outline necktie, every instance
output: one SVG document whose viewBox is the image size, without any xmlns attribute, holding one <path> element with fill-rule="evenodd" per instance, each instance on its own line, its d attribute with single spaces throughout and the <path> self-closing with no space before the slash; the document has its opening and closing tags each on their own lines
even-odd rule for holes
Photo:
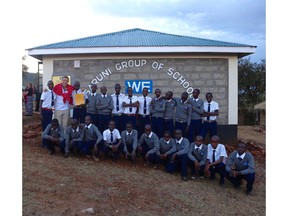
<svg viewBox="0 0 288 216">
<path fill-rule="evenodd" d="M 119 95 L 116 95 L 116 110 L 118 113 L 119 109 Z"/>
<path fill-rule="evenodd" d="M 208 114 L 210 111 L 210 106 L 211 104 L 209 102 L 208 107 Z M 210 119 L 210 116 L 207 116 L 207 121 L 211 120 Z"/>
<path fill-rule="evenodd" d="M 132 112 L 132 107 L 129 107 L 129 112 Z M 130 104 L 132 104 L 132 98 L 130 98 Z"/>
<path fill-rule="evenodd" d="M 194 102 L 196 102 L 196 99 L 193 99 Z"/>
<path fill-rule="evenodd" d="M 111 143 L 113 143 L 113 132 L 110 133 L 111 137 Z"/>
<path fill-rule="evenodd" d="M 54 106 L 54 98 L 53 91 L 50 93 L 52 94 L 51 98 L 52 96 L 51 101 L 51 106 Z"/>
<path fill-rule="evenodd" d="M 87 131 L 89 128 L 87 125 L 86 127 Z"/>
<path fill-rule="evenodd" d="M 146 114 L 147 110 L 147 108 L 146 97 L 144 97 L 144 114 Z"/>
<path fill-rule="evenodd" d="M 237 158 L 241 161 L 243 159 L 240 157 Z"/>
<path fill-rule="evenodd" d="M 216 150 L 214 148 L 212 158 L 212 162 L 215 162 L 215 154 Z"/>
<path fill-rule="evenodd" d="M 197 150 L 196 151 L 198 152 L 199 151 L 199 147 L 195 149 Z"/>
</svg>

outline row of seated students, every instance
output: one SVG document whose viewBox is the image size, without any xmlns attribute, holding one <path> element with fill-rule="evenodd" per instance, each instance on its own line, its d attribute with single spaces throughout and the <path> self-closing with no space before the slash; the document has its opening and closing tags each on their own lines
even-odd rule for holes
<svg viewBox="0 0 288 216">
<path fill-rule="evenodd" d="M 95 161 L 99 161 L 99 155 L 102 151 L 105 158 L 111 158 L 117 162 L 122 152 L 126 159 L 134 163 L 138 155 L 143 158 L 145 166 L 152 164 L 157 169 L 159 165 L 163 165 L 168 173 L 181 172 L 181 180 L 188 181 L 187 169 L 191 168 L 191 179 L 195 179 L 198 177 L 202 179 L 207 175 L 211 180 L 215 179 L 216 172 L 220 174 L 220 186 L 224 185 L 225 176 L 238 189 L 243 178 L 247 181 L 246 188 L 246 194 L 250 194 L 255 180 L 254 159 L 251 153 L 246 150 L 246 144 L 242 142 L 238 143 L 237 148 L 228 158 L 224 144 L 219 143 L 219 137 L 215 135 L 211 137 L 211 142 L 207 145 L 203 143 L 203 137 L 197 136 L 194 142 L 190 143 L 187 138 L 183 137 L 181 129 L 176 129 L 173 135 L 168 131 L 165 131 L 163 137 L 159 139 L 157 135 L 152 132 L 151 125 L 147 124 L 144 132 L 138 140 L 138 132 L 133 127 L 131 123 L 126 123 L 126 129 L 120 133 L 115 127 L 115 123 L 112 119 L 108 124 L 108 128 L 101 134 L 97 127 L 93 124 L 90 116 L 85 116 L 85 124 L 79 124 L 76 119 L 71 119 L 71 125 L 64 131 L 63 127 L 59 124 L 57 119 L 53 119 L 51 124 L 48 125 L 42 135 L 43 146 L 49 149 L 49 154 L 53 155 L 55 152 L 55 146 L 59 146 L 66 159 L 70 153 L 79 153 L 88 157 L 92 157 Z"/>
</svg>

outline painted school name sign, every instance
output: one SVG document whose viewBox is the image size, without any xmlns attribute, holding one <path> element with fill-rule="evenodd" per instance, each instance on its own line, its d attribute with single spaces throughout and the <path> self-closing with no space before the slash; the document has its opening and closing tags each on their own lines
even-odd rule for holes
<svg viewBox="0 0 288 216">
<path fill-rule="evenodd" d="M 176 69 L 172 67 L 165 67 L 165 64 L 161 62 L 155 61 L 154 60 L 151 64 L 147 64 L 147 61 L 144 59 L 138 59 L 134 60 L 130 60 L 119 62 L 116 63 L 113 69 L 109 67 L 96 75 L 94 79 L 90 80 L 92 84 L 97 84 L 104 80 L 105 78 L 110 76 L 114 73 L 116 73 L 122 71 L 126 69 L 131 68 L 151 67 L 151 69 L 160 73 L 162 72 L 167 74 L 167 76 L 176 81 L 186 90 L 188 94 L 192 94 L 193 90 L 193 88 L 187 78 L 186 78 L 178 71 L 176 71 Z M 135 80 L 133 81 L 129 80 L 129 87 L 132 87 L 134 92 L 136 93 L 141 93 L 142 88 L 140 92 L 135 88 L 138 88 L 141 84 L 141 86 L 146 83 L 144 79 L 142 83 L 140 80 Z M 128 82 L 125 82 L 126 85 L 128 85 Z M 150 88 L 150 85 L 147 86 Z M 151 85 L 151 89 L 152 91 L 152 87 Z"/>
</svg>

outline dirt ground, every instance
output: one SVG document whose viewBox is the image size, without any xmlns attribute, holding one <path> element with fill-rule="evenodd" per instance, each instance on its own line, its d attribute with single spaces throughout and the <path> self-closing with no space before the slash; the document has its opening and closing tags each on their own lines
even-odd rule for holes
<svg viewBox="0 0 288 216">
<path fill-rule="evenodd" d="M 247 141 L 251 150 L 255 152 L 256 178 L 254 190 L 251 195 L 245 195 L 245 181 L 239 190 L 233 188 L 230 182 L 226 181 L 224 189 L 218 185 L 218 174 L 215 181 L 204 179 L 189 180 L 185 182 L 180 179 L 180 173 L 170 174 L 166 173 L 162 167 L 155 171 L 152 167 L 144 167 L 142 159 L 137 157 L 137 164 L 131 164 L 122 157 L 118 163 L 109 160 L 105 160 L 100 155 L 100 162 L 95 162 L 91 159 L 78 156 L 71 156 L 65 160 L 57 148 L 56 155 L 50 156 L 47 149 L 41 147 L 41 130 L 39 116 L 36 112 L 33 117 L 23 116 L 23 189 L 22 197 L 23 203 L 22 210 L 24 215 L 57 215 L 101 215 L 105 216 L 120 215 L 136 216 L 165 215 L 177 216 L 186 215 L 265 215 L 266 180 L 265 139 L 265 132 L 256 127 L 239 126 L 238 138 Z M 83 211 L 91 209 L 95 212 L 93 214 Z M 230 147 L 226 150 L 230 153 L 234 147 Z"/>
</svg>

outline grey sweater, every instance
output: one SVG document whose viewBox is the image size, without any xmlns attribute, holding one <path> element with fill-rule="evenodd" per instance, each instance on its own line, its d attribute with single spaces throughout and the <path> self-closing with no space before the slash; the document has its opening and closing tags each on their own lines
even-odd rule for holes
<svg viewBox="0 0 288 216">
<path fill-rule="evenodd" d="M 134 152 L 137 148 L 138 140 L 138 134 L 137 130 L 133 129 L 132 130 L 130 134 L 131 135 L 127 135 L 127 131 L 126 130 L 122 131 L 121 135 L 123 144 L 124 146 L 124 153 L 127 153 L 128 149 L 127 151 L 127 145 L 131 145 L 133 146 L 133 150 Z"/>
<path fill-rule="evenodd" d="M 87 141 L 95 141 L 96 139 L 96 144 L 97 144 L 101 141 L 103 137 L 99 130 L 98 129 L 93 123 L 90 128 L 86 128 L 86 125 L 83 125 L 84 129 L 83 128 L 84 132 L 84 139 L 82 140 Z"/>
<path fill-rule="evenodd" d="M 49 137 L 58 138 L 59 138 L 60 142 L 64 141 L 65 137 L 64 139 L 64 129 L 62 125 L 59 125 L 57 129 L 55 130 L 53 130 L 51 124 L 49 124 L 46 128 L 42 134 L 42 139 L 49 139 Z"/>
<path fill-rule="evenodd" d="M 147 134 L 143 133 L 140 138 L 139 140 L 139 144 L 140 146 L 145 143 L 147 144 L 150 149 L 147 153 L 150 154 L 156 153 L 159 149 L 159 140 L 158 136 L 154 133 L 152 134 L 151 138 L 145 135 Z"/>
<path fill-rule="evenodd" d="M 98 109 L 98 114 L 107 115 L 111 115 L 114 106 L 113 104 L 113 100 L 111 96 L 106 94 L 105 97 L 101 97 L 103 96 L 99 94 L 97 97 L 96 105 L 97 111 Z"/>
<path fill-rule="evenodd" d="M 169 142 L 170 143 L 166 143 L 164 139 L 165 138 L 161 138 L 159 141 L 159 146 L 160 148 L 158 152 L 157 151 L 157 155 L 164 154 L 166 153 L 168 155 L 174 152 L 170 151 L 171 150 L 173 150 L 173 146 L 175 146 L 175 144 L 176 144 L 174 139 L 172 137 Z"/>
<path fill-rule="evenodd" d="M 66 153 L 69 152 L 69 142 L 74 139 L 74 141 L 83 141 L 84 135 L 84 131 L 83 126 L 78 126 L 78 132 L 77 130 L 72 130 L 74 129 L 70 126 L 69 125 L 66 129 L 65 134 L 65 140 L 66 144 L 65 147 L 65 151 Z"/>
<path fill-rule="evenodd" d="M 96 96 L 92 96 L 90 92 L 88 95 L 88 101 L 89 101 L 87 105 L 87 113 L 96 114 L 98 114 L 98 111 L 96 105 L 96 101 L 98 95 L 100 95 L 96 93 Z"/>
<path fill-rule="evenodd" d="M 190 103 L 192 108 L 193 108 L 191 111 L 191 120 L 202 120 L 202 115 L 204 108 L 204 104 L 203 100 L 199 99 L 197 100 L 199 101 L 193 101 L 194 98 L 190 98 L 189 100 L 189 104 Z"/>
<path fill-rule="evenodd" d="M 232 169 L 239 171 L 240 171 L 241 175 L 245 175 L 250 173 L 254 173 L 254 159 L 253 155 L 249 152 L 245 152 L 245 157 L 241 160 L 240 160 L 235 156 L 237 156 L 237 152 L 236 150 L 232 152 L 228 158 L 227 162 L 226 163 L 226 167 L 225 167 L 228 172 Z"/>
<path fill-rule="evenodd" d="M 194 142 L 192 143 L 191 144 L 187 155 L 189 159 L 195 162 L 197 160 L 200 164 L 200 166 L 205 165 L 207 157 L 207 146 L 204 144 L 203 143 L 201 149 L 197 150 L 196 151 L 195 146 L 196 144 Z"/>
<path fill-rule="evenodd" d="M 190 102 L 182 103 L 180 98 L 175 98 L 175 100 L 177 103 L 175 115 L 175 120 L 179 122 L 187 122 L 187 126 L 191 125 L 190 124 L 191 118 L 191 114 L 192 108 Z"/>
<path fill-rule="evenodd" d="M 188 139 L 183 137 L 181 138 L 183 138 L 180 144 L 179 141 L 175 139 L 176 144 L 175 144 L 171 150 L 173 152 L 177 152 L 176 155 L 181 156 L 179 155 L 187 154 L 189 150 L 190 144 Z"/>
<path fill-rule="evenodd" d="M 155 97 L 153 97 L 150 105 L 150 109 L 151 111 L 152 117 L 162 117 L 164 116 L 165 104 L 165 100 L 163 99 L 158 99 L 157 101 Z"/>
<path fill-rule="evenodd" d="M 172 119 L 174 118 L 176 103 L 176 102 L 172 97 L 171 101 L 166 100 L 165 103 L 164 119 Z"/>
</svg>

